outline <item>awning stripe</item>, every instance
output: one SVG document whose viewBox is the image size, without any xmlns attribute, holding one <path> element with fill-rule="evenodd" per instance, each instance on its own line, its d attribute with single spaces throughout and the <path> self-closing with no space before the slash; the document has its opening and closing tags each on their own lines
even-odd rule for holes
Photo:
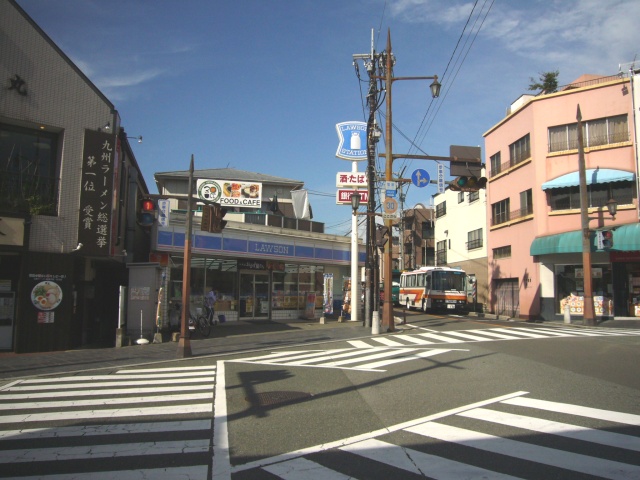
<svg viewBox="0 0 640 480">
<path fill-rule="evenodd" d="M 633 172 L 629 172 L 615 169 L 599 169 L 590 169 L 586 170 L 586 179 L 587 185 L 608 183 L 622 181 L 633 181 L 635 176 Z M 569 173 L 548 181 L 542 184 L 542 190 L 579 186 L 580 182 L 579 177 L 579 171 Z"/>
</svg>

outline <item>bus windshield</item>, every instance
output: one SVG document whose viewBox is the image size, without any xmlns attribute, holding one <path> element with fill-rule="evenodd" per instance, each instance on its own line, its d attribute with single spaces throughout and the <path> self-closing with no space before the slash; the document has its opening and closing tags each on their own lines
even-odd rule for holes
<svg viewBox="0 0 640 480">
<path fill-rule="evenodd" d="M 466 291 L 466 276 L 465 272 L 459 271 L 433 271 L 433 284 L 432 288 L 435 290 L 450 291 L 448 290 L 462 291 Z"/>
</svg>

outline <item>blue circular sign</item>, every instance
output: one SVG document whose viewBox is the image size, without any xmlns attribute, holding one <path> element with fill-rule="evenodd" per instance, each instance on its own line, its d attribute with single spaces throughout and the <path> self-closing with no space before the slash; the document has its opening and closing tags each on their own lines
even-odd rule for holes
<svg viewBox="0 0 640 480">
<path fill-rule="evenodd" d="M 425 187 L 430 184 L 430 177 L 427 171 L 423 169 L 416 169 L 412 174 L 411 178 L 412 182 L 415 186 L 420 188 Z"/>
</svg>

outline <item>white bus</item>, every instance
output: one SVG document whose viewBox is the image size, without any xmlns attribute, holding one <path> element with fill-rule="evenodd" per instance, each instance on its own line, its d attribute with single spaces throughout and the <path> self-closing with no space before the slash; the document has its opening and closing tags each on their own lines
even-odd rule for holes
<svg viewBox="0 0 640 480">
<path fill-rule="evenodd" d="M 399 303 L 409 309 L 416 308 L 425 311 L 443 311 L 459 313 L 468 313 L 467 287 L 468 279 L 466 272 L 458 268 L 428 266 L 412 271 L 402 272 L 400 279 Z"/>
</svg>

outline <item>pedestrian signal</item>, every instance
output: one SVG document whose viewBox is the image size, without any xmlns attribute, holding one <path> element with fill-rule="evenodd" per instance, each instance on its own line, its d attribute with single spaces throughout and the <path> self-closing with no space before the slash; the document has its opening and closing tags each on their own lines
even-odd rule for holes
<svg viewBox="0 0 640 480">
<path fill-rule="evenodd" d="M 602 231 L 602 244 L 604 249 L 611 249 L 613 246 L 613 232 L 610 230 L 606 230 Z"/>
</svg>

